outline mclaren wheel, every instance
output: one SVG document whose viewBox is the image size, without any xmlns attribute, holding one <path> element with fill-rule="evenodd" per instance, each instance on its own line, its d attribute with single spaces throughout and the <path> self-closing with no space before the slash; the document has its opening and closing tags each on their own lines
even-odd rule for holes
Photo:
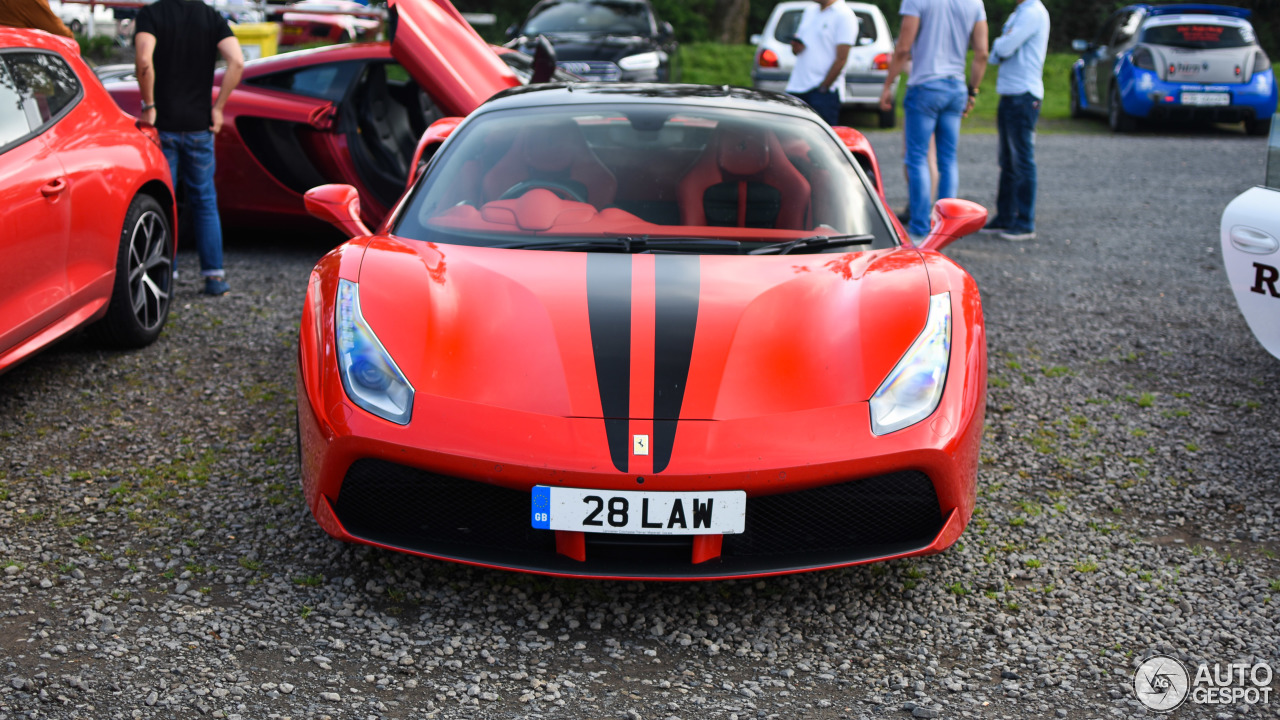
<svg viewBox="0 0 1280 720">
<path fill-rule="evenodd" d="M 168 316 L 172 293 L 174 252 L 175 248 L 169 220 L 159 202 L 149 195 L 139 194 L 130 205 L 121 234 L 112 294 L 107 313 L 92 329 L 99 340 L 109 345 L 124 348 L 134 348 L 148 345 L 158 337 Z"/>
<path fill-rule="evenodd" d="M 1134 132 L 1137 128 L 1137 119 L 1125 111 L 1118 88 L 1112 87 L 1111 98 L 1108 114 L 1109 126 L 1115 133 L 1127 133 Z"/>
</svg>

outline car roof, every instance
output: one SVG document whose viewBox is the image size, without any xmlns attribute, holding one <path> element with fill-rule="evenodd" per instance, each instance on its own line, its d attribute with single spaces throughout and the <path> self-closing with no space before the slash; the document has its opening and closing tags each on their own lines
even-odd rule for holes
<svg viewBox="0 0 1280 720">
<path fill-rule="evenodd" d="M 79 55 L 79 45 L 73 40 L 40 30 L 0 26 L 0 48 L 34 48 L 48 50 L 62 53 L 69 52 L 75 55 Z"/>
<path fill-rule="evenodd" d="M 1211 4 L 1178 4 L 1154 6 L 1147 4 L 1134 4 L 1123 9 L 1127 10 L 1142 10 L 1152 17 L 1167 15 L 1210 15 L 1224 17 L 1233 17 L 1247 20 L 1252 14 L 1251 10 L 1239 7 Z"/>
<path fill-rule="evenodd" d="M 813 0 L 786 0 L 777 4 L 773 10 L 773 14 L 779 14 L 783 12 L 795 9 L 801 9 L 814 4 Z M 845 4 L 851 9 L 856 11 L 869 13 L 874 15 L 878 14 L 883 17 L 883 13 L 879 7 L 870 3 L 860 2 L 853 2 L 846 0 Z"/>
<path fill-rule="evenodd" d="M 662 104 L 745 110 L 787 115 L 812 119 L 816 117 L 808 105 L 788 94 L 727 86 L 644 83 L 548 83 L 512 88 L 497 94 L 478 109 L 477 113 L 501 110 L 552 106 L 601 104 L 620 105 Z"/>
</svg>

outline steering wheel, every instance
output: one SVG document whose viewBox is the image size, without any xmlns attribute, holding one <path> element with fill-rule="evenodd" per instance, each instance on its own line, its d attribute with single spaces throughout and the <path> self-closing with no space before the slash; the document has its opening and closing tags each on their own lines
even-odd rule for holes
<svg viewBox="0 0 1280 720">
<path fill-rule="evenodd" d="M 498 199 L 503 200 L 513 199 L 522 196 L 530 190 L 537 188 L 547 189 L 561 196 L 579 202 L 586 203 L 587 200 L 578 189 L 562 182 L 546 179 L 531 179 L 517 183 L 504 192 Z"/>
</svg>

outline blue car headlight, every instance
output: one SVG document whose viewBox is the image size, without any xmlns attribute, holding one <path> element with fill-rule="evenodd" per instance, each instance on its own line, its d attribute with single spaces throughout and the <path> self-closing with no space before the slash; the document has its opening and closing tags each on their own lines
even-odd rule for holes
<svg viewBox="0 0 1280 720">
<path fill-rule="evenodd" d="M 950 293 L 943 293 L 931 296 L 928 315 L 924 329 L 875 392 L 869 401 L 872 430 L 875 435 L 882 435 L 896 431 L 917 423 L 932 414 L 939 404 L 944 388 L 950 360 L 951 308 Z"/>
<path fill-rule="evenodd" d="M 361 315 L 357 283 L 340 279 L 335 314 L 336 323 L 335 332 L 339 373 L 347 396 L 359 407 L 379 417 L 398 424 L 408 425 L 411 415 L 415 391 Z"/>
</svg>

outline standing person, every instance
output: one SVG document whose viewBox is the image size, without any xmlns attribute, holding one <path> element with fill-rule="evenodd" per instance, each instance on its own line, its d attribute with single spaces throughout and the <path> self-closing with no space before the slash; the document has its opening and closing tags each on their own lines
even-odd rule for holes
<svg viewBox="0 0 1280 720">
<path fill-rule="evenodd" d="M 844 70 L 850 50 L 856 40 L 859 21 L 843 0 L 816 0 L 815 5 L 806 8 L 791 43 L 796 61 L 785 90 L 807 103 L 830 125 L 836 125 L 844 92 Z"/>
<path fill-rule="evenodd" d="M 1043 74 L 1050 28 L 1049 13 L 1040 0 L 1018 0 L 1018 5 L 1005 23 L 1002 34 L 992 45 L 992 63 L 1000 67 L 997 83 L 1000 178 L 995 216 L 983 230 L 1010 241 L 1022 241 L 1035 239 L 1035 207 L 1037 187 L 1037 170 L 1034 156 L 1036 127 L 1044 95 Z"/>
<path fill-rule="evenodd" d="M 74 37 L 72 33 L 57 15 L 53 13 L 46 0 L 0 0 L 0 26 L 36 29 L 70 38 Z"/>
<path fill-rule="evenodd" d="M 175 189 L 181 181 L 185 186 L 188 211 L 193 215 L 194 236 L 207 295 L 223 295 L 229 290 L 223 267 L 221 230 L 214 179 L 215 168 L 214 137 L 223 125 L 223 110 L 243 71 L 243 58 L 240 48 L 225 19 L 201 0 L 160 0 L 141 9 L 135 23 L 136 73 L 142 97 L 142 121 L 153 124 L 159 131 L 163 151 L 169 164 Z M 212 81 L 217 54 L 227 63 L 216 103 L 211 100 Z"/>
<path fill-rule="evenodd" d="M 928 233 L 930 218 L 930 179 L 927 159 L 930 137 L 936 140 L 939 179 L 937 193 L 938 199 L 955 197 L 958 190 L 958 172 L 956 154 L 961 119 L 972 110 L 988 60 L 987 22 L 982 0 L 903 0 L 900 12 L 902 19 L 901 30 L 882 93 L 881 108 L 887 110 L 893 107 L 893 83 L 909 60 L 913 63 L 904 104 L 904 127 L 906 139 L 905 163 L 909 177 L 910 219 L 907 229 L 913 240 L 919 241 Z M 965 58 L 970 45 L 974 50 L 967 93 L 965 85 Z"/>
</svg>

